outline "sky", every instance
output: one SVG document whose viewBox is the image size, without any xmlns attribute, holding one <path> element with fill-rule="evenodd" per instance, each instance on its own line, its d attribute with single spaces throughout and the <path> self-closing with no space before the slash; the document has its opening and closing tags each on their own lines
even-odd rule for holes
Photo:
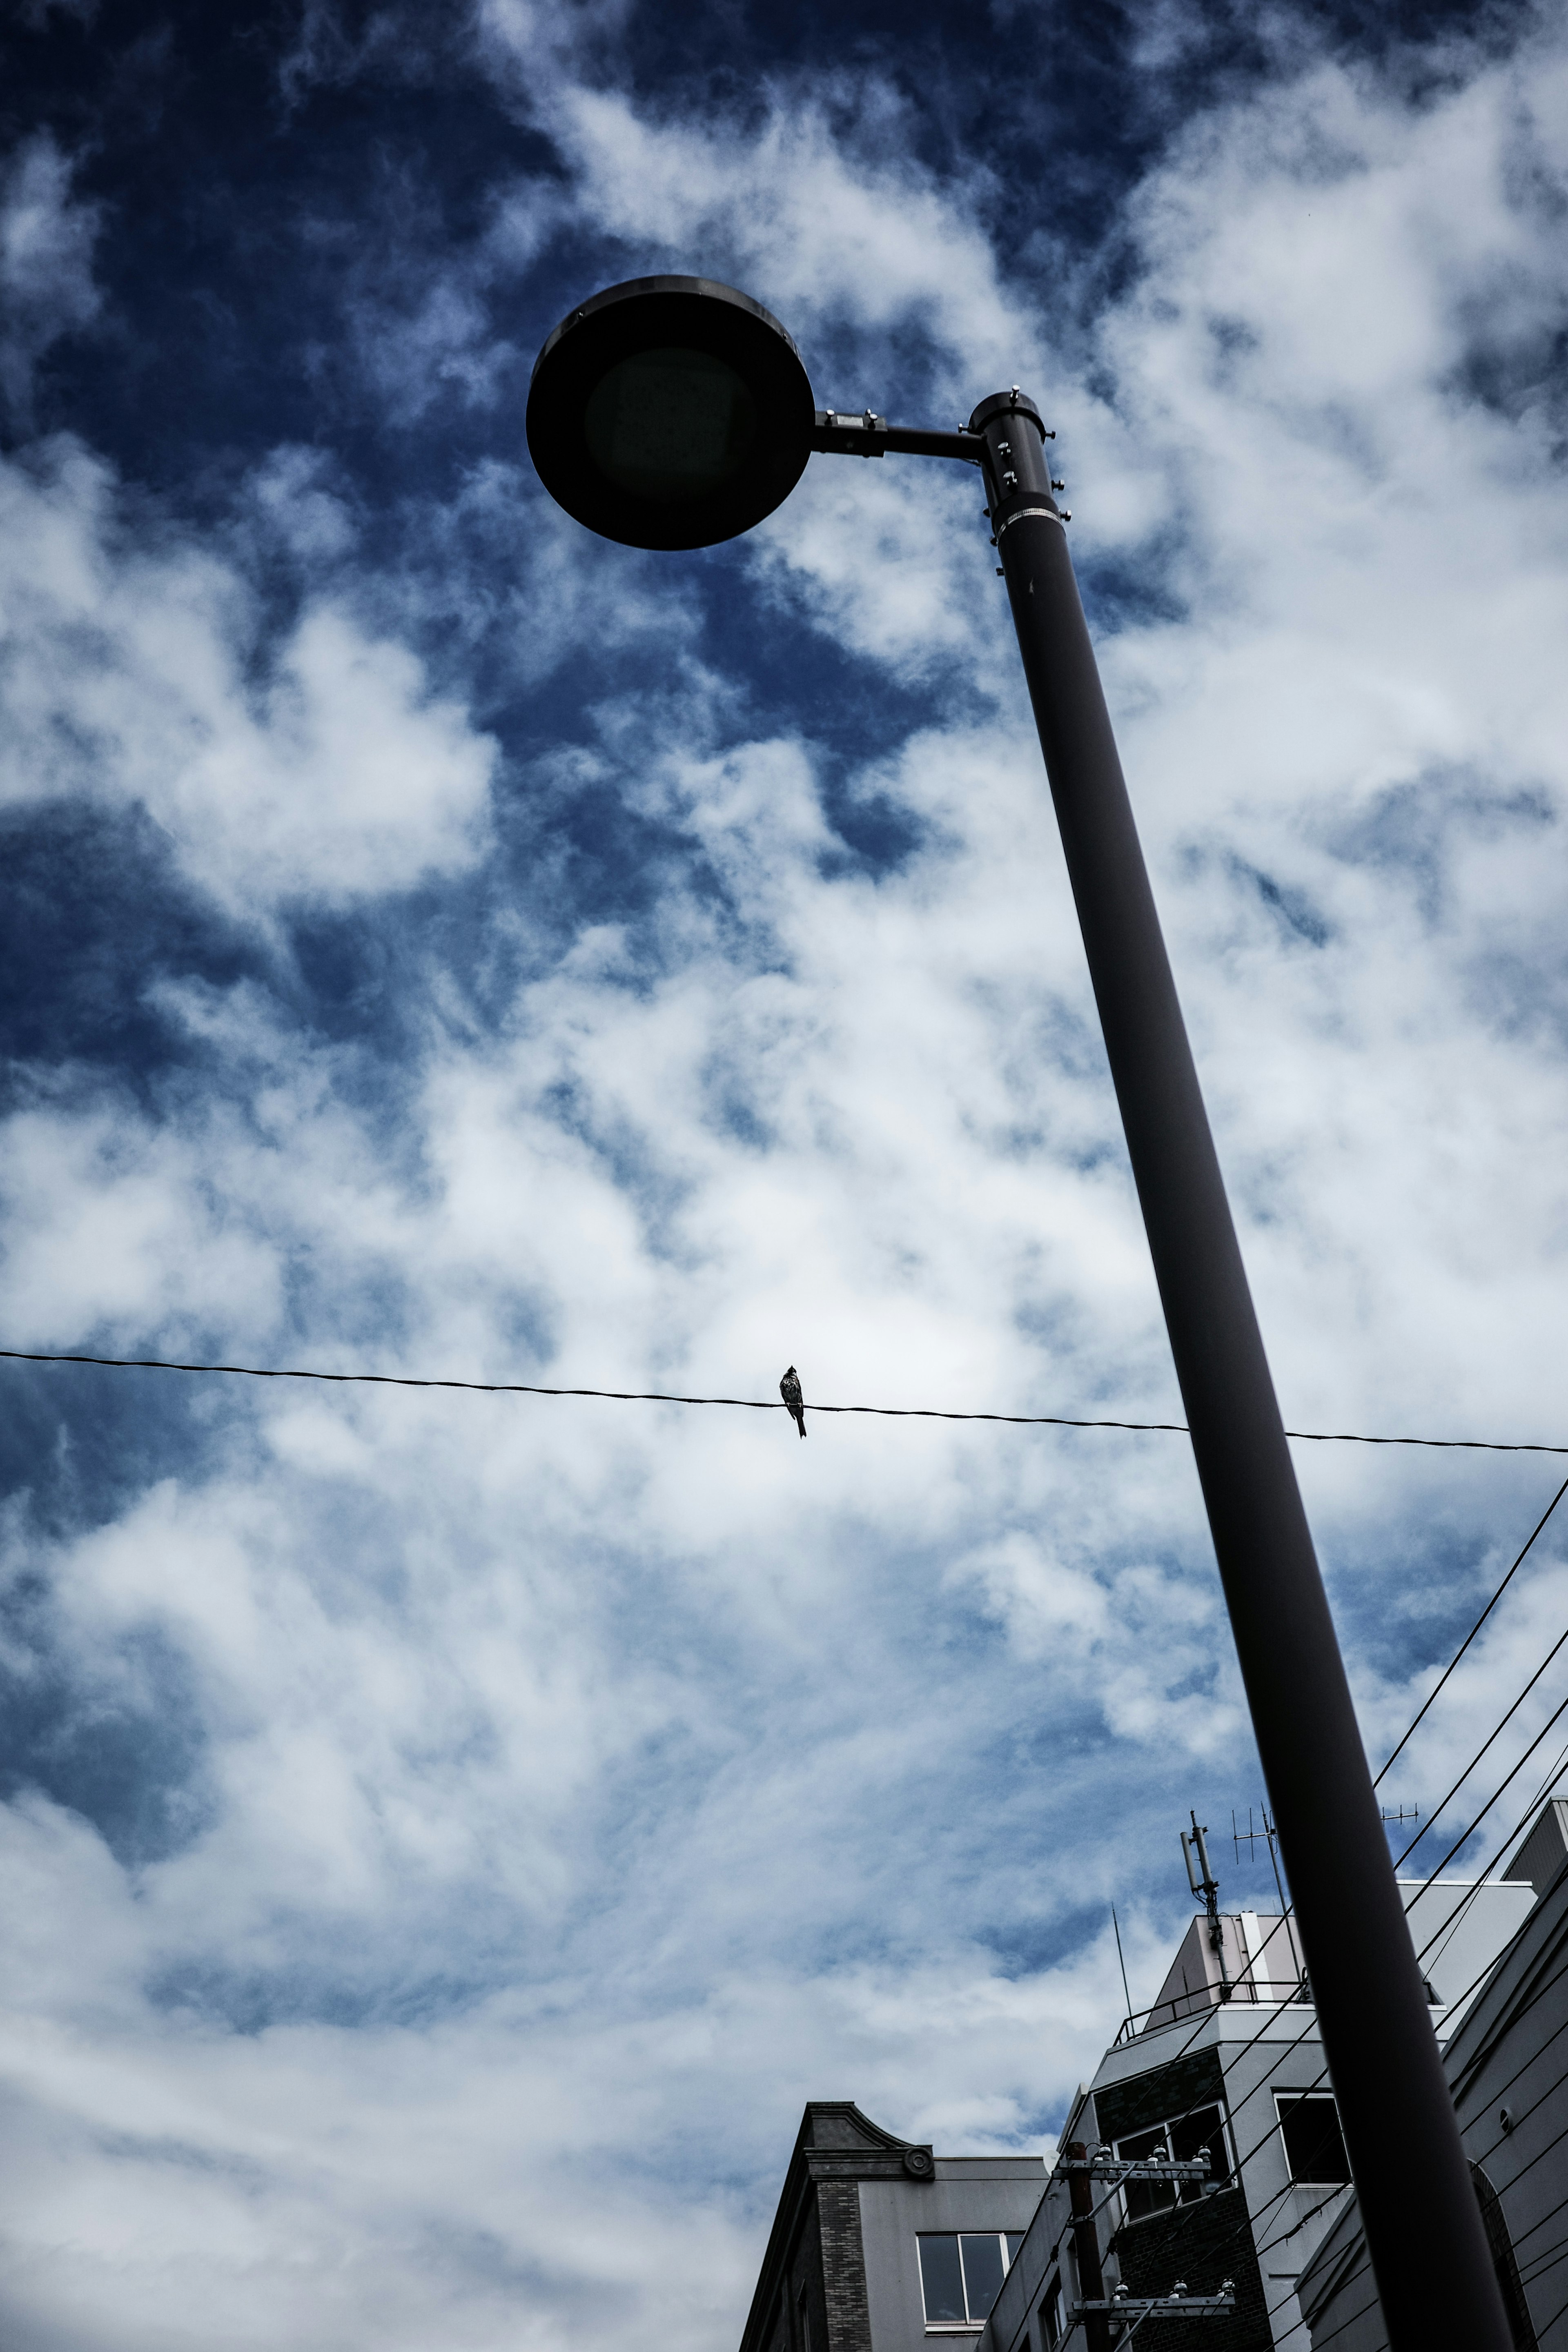
<svg viewBox="0 0 1568 2352">
<path fill-rule="evenodd" d="M 530 365 L 550 328 L 599 286 L 672 269 L 742 287 L 790 328 L 822 404 L 942 425 L 1017 381 L 1056 427 L 1075 559 L 1288 1425 L 1566 1444 L 1562 1334 L 1568 1284 L 1568 32 L 1545 6 L 842 4 L 12 0 L 0 36 L 1 1346 L 758 1398 L 800 1367 L 810 1438 L 775 1413 L 1 1365 L 0 2334 L 13 2352 L 418 2352 L 736 2345 L 803 2103 L 841 2097 L 940 2152 L 1043 2151 L 1121 2017 L 1112 1902 L 1135 2004 L 1152 2000 L 1191 1909 L 1176 1832 L 1196 1808 L 1230 1905 L 1272 1903 L 1268 1861 L 1228 1836 L 1263 1793 L 1188 1451 L 1181 1436 L 810 1416 L 811 1400 L 1163 1422 L 1182 1417 L 977 478 L 930 461 L 814 459 L 791 499 L 747 539 L 692 555 L 639 554 L 591 537 L 544 496 L 521 433 Z M 1557 1487 L 1551 1456 L 1300 1444 L 1298 1464 L 1373 1762 L 1392 1748 Z M 1565 1622 L 1568 1529 L 1553 1521 L 1384 1789 L 1427 1820 Z M 1568 1694 L 1552 1666 L 1416 1853 L 1431 1867 Z M 1466 1875 L 1500 1859 L 1558 1751 L 1549 1736 L 1461 1851 Z"/>
</svg>

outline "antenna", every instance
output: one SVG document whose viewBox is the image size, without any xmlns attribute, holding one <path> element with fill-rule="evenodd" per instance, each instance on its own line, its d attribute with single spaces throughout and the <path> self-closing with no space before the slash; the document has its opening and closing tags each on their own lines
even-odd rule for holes
<svg viewBox="0 0 1568 2352">
<path fill-rule="evenodd" d="M 1233 1841 L 1238 1864 L 1240 1843 L 1247 1843 L 1251 1850 L 1259 1840 L 1266 1843 L 1274 1874 L 1282 1917 L 1289 1914 L 1290 1906 L 1285 1895 L 1280 1874 L 1278 1850 L 1278 1830 L 1265 1804 L 1261 1809 L 1261 1829 L 1253 1828 L 1253 1807 L 1248 1808 L 1248 1832 L 1240 1832 L 1233 1808 Z"/>
<path fill-rule="evenodd" d="M 1205 1891 L 1202 1878 L 1194 1863 L 1194 1843 L 1184 1830 L 1179 1833 L 1191 1888 L 1194 1898 L 1204 1900 Z"/>
<path fill-rule="evenodd" d="M 1221 2002 L 1231 2000 L 1232 1988 L 1225 1960 L 1223 1929 L 1217 1905 L 1218 1886 L 1210 1865 L 1206 1847 L 1206 1825 L 1198 1825 L 1194 1811 L 1189 1811 L 1193 1833 L 1179 1832 L 1189 1881 L 1194 1899 L 1205 1903 L 1207 1915 L 1209 1943 L 1218 1960 Z"/>
<path fill-rule="evenodd" d="M 1111 1905 L 1111 1914 L 1126 2003 L 1126 2014 L 1130 2025 L 1131 2019 L 1131 1997 L 1115 1906 Z"/>
</svg>

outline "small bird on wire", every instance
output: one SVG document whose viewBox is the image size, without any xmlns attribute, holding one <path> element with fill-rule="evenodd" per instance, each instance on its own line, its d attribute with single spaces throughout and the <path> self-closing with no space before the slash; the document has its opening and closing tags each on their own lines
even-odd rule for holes
<svg viewBox="0 0 1568 2352">
<path fill-rule="evenodd" d="M 788 1412 L 796 1423 L 799 1436 L 804 1439 L 806 1434 L 803 1391 L 799 1378 L 795 1367 L 791 1365 L 781 1378 L 780 1392 Z"/>
</svg>

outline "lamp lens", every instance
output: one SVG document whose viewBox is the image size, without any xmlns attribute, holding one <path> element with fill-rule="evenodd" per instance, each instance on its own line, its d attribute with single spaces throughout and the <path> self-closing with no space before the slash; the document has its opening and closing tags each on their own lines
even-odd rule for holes
<svg viewBox="0 0 1568 2352">
<path fill-rule="evenodd" d="M 706 497 L 731 479 L 743 465 L 756 431 L 753 398 L 740 374 L 723 361 L 689 348 L 669 347 L 645 351 L 611 367 L 597 383 L 587 402 L 584 427 L 590 453 L 601 472 L 622 488 L 644 499 L 670 502 Z"/>
</svg>

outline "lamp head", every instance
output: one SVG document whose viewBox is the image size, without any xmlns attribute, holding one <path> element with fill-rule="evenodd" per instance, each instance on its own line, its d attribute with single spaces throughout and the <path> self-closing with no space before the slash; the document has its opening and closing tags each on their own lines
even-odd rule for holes
<svg viewBox="0 0 1568 2352">
<path fill-rule="evenodd" d="M 715 544 L 750 530 L 779 506 L 799 479 L 809 455 L 816 412 L 809 382 L 794 341 L 767 310 L 739 291 L 704 278 L 668 276 L 632 280 L 593 296 L 552 332 L 534 364 L 525 417 L 529 448 L 543 485 L 572 517 L 604 537 L 642 549 L 681 550 Z"/>
</svg>

